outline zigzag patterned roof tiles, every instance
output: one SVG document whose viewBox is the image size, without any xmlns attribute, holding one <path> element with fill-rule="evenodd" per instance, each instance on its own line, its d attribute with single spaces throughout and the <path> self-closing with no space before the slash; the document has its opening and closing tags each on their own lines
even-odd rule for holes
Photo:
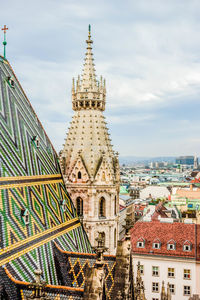
<svg viewBox="0 0 200 300">
<path fill-rule="evenodd" d="M 9 280 L 4 278 L 11 278 L 20 286 L 19 282 L 23 283 L 32 282 L 35 277 L 34 272 L 37 268 L 42 270 L 42 278 L 48 285 L 55 286 L 60 285 L 58 273 L 56 269 L 56 260 L 54 250 L 54 241 L 62 251 L 68 251 L 80 253 L 92 253 L 91 246 L 78 218 L 72 202 L 65 188 L 58 161 L 57 155 L 38 118 L 26 96 L 10 65 L 7 60 L 0 56 L 0 273 L 0 294 L 5 292 L 5 283 Z M 20 293 L 18 289 L 18 298 L 9 299 L 21 299 L 29 292 L 22 288 Z M 80 299 L 81 290 L 76 293 L 73 289 L 74 298 L 69 299 Z M 66 288 L 62 297 L 54 299 L 68 299 Z"/>
</svg>

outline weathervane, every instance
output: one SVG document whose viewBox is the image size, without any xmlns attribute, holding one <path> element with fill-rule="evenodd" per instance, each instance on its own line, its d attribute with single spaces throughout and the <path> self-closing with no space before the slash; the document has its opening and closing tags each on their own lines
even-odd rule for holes
<svg viewBox="0 0 200 300">
<path fill-rule="evenodd" d="M 4 39 L 3 43 L 4 47 L 4 57 L 6 60 L 6 44 L 7 46 L 6 37 L 6 31 L 8 30 L 8 26 L 7 28 L 5 24 L 4 27 L 2 29 L 4 32 Z"/>
</svg>

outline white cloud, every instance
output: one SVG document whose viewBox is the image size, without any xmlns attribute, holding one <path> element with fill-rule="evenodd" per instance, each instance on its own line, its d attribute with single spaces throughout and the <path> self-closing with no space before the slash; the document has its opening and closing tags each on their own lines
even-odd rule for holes
<svg viewBox="0 0 200 300">
<path fill-rule="evenodd" d="M 20 80 L 34 107 L 57 149 L 59 150 L 63 142 L 66 130 L 66 125 L 72 116 L 71 101 L 71 78 L 81 73 L 83 62 L 88 23 L 92 23 L 92 33 L 94 37 L 94 56 L 98 75 L 103 75 L 107 81 L 107 113 L 109 117 L 109 122 L 121 128 L 130 124 L 129 134 L 131 139 L 133 125 L 154 124 L 154 131 L 156 131 L 156 120 L 159 116 L 158 110 L 171 106 L 179 102 L 179 113 L 181 109 L 181 102 L 198 97 L 200 81 L 200 42 L 199 35 L 200 25 L 199 16 L 200 2 L 195 0 L 171 0 L 167 1 L 157 0 L 148 1 L 144 0 L 123 2 L 119 1 L 82 1 L 62 0 L 58 1 L 50 0 L 28 2 L 24 0 L 8 0 L 1 3 L 0 20 L 9 26 L 8 39 L 8 56 Z M 181 131 L 188 128 L 188 122 L 179 124 L 172 120 L 174 127 L 179 126 L 180 130 L 173 130 L 170 126 L 171 140 L 167 138 L 167 142 L 160 143 L 160 139 L 155 136 L 151 151 L 159 152 L 171 151 L 175 136 L 179 141 Z M 144 135 L 143 141 L 135 137 L 134 142 L 138 144 L 138 153 L 149 148 L 145 146 L 145 132 L 141 130 L 140 136 Z M 121 152 L 126 151 L 123 140 L 119 140 Z M 165 133 L 164 124 L 166 120 L 163 111 L 163 124 L 159 124 Z M 192 139 L 187 139 L 195 148 L 198 144 Z M 186 149 L 190 146 L 183 145 L 186 138 L 182 143 L 182 149 Z M 191 122 L 191 117 L 186 120 L 184 115 L 182 119 Z M 133 142 L 130 146 L 135 150 Z"/>
</svg>

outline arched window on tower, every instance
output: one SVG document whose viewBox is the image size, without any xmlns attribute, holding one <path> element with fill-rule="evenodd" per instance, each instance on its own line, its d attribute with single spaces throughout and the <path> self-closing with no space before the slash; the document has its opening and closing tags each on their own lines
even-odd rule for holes
<svg viewBox="0 0 200 300">
<path fill-rule="evenodd" d="M 117 213 L 117 197 L 115 195 L 114 204 L 114 215 L 118 214 Z"/>
<path fill-rule="evenodd" d="M 114 248 L 116 248 L 117 237 L 116 236 L 116 227 L 114 230 Z"/>
<path fill-rule="evenodd" d="M 83 201 L 81 197 L 78 197 L 76 200 L 76 204 L 77 214 L 79 217 L 83 216 Z"/>
<path fill-rule="evenodd" d="M 105 198 L 103 197 L 100 198 L 99 207 L 99 217 L 106 217 L 105 210 Z"/>
<path fill-rule="evenodd" d="M 78 179 L 81 179 L 82 177 L 82 175 L 80 171 L 79 170 L 77 177 L 78 175 Z"/>
</svg>

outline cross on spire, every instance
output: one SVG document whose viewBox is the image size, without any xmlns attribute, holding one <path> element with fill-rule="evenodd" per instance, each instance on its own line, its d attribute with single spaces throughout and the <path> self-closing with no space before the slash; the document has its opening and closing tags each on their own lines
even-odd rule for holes
<svg viewBox="0 0 200 300">
<path fill-rule="evenodd" d="M 8 26 L 7 28 L 5 24 L 4 27 L 0 30 L 2 30 L 4 31 L 4 35 L 8 29 Z"/>
<path fill-rule="evenodd" d="M 4 49 L 4 57 L 6 60 L 6 44 L 7 46 L 6 37 L 6 31 L 8 30 L 8 26 L 7 28 L 5 24 L 4 27 L 0 30 L 3 30 L 4 34 L 4 39 L 3 43 Z"/>
</svg>

